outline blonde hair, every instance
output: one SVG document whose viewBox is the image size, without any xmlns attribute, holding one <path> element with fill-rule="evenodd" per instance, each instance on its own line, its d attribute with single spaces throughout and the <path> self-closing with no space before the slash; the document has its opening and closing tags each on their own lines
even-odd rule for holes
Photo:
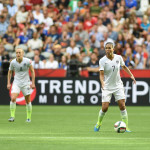
<svg viewBox="0 0 150 150">
<path fill-rule="evenodd" d="M 24 56 L 24 50 L 22 48 L 18 48 L 14 51 L 16 52 L 17 50 L 21 50 L 21 51 Z"/>
</svg>

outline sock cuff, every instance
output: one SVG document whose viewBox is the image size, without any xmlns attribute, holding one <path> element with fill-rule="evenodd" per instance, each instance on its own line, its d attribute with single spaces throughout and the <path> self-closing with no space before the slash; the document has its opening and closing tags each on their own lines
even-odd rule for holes
<svg viewBox="0 0 150 150">
<path fill-rule="evenodd" d="M 127 115 L 127 110 L 125 109 L 126 110 L 121 110 L 121 114 L 123 115 Z"/>
<path fill-rule="evenodd" d="M 10 104 L 16 104 L 16 102 L 14 102 L 10 101 Z"/>
<path fill-rule="evenodd" d="M 127 112 L 126 108 L 125 110 L 121 110 L 122 113 Z"/>
<path fill-rule="evenodd" d="M 26 106 L 31 106 L 32 105 L 30 101 L 28 104 L 26 102 Z"/>
<path fill-rule="evenodd" d="M 102 115 L 106 114 L 104 113 L 106 112 L 101 111 L 103 110 L 101 108 L 100 113 Z"/>
</svg>

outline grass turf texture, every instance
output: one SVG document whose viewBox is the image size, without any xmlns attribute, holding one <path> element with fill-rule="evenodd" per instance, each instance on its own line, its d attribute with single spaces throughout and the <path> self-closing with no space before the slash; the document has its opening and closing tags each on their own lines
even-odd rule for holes
<svg viewBox="0 0 150 150">
<path fill-rule="evenodd" d="M 25 106 L 17 106 L 16 113 L 16 117 L 15 122 L 8 122 L 9 114 L 9 106 L 0 106 L 0 149 L 3 150 L 42 150 L 100 150 L 121 150 L 150 150 L 150 111 L 150 107 L 127 107 L 128 112 L 129 116 L 129 121 L 130 129 L 134 132 L 130 133 L 116 133 L 113 128 L 115 122 L 120 121 L 120 112 L 118 108 L 114 106 L 110 106 L 108 111 L 103 121 L 103 125 L 101 128 L 100 132 L 94 132 L 94 126 L 97 122 L 97 118 L 100 107 L 94 106 L 33 106 L 32 123 L 25 123 L 26 117 L 26 111 Z"/>
</svg>

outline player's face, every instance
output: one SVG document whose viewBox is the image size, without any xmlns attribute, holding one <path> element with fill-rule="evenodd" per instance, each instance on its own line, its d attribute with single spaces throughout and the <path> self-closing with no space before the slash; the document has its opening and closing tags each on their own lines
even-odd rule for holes
<svg viewBox="0 0 150 150">
<path fill-rule="evenodd" d="M 112 44 L 107 44 L 105 48 L 106 54 L 108 57 L 112 56 L 114 51 L 113 46 Z"/>
<path fill-rule="evenodd" d="M 16 52 L 16 56 L 17 60 L 20 60 L 18 61 L 22 60 L 23 56 L 23 50 L 21 49 L 17 49 Z"/>
</svg>

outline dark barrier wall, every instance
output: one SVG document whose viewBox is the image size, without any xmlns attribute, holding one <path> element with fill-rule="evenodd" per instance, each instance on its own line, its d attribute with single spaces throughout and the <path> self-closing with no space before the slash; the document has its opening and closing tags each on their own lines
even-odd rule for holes
<svg viewBox="0 0 150 150">
<path fill-rule="evenodd" d="M 46 78 L 42 78 L 38 77 L 37 79 L 36 77 L 36 90 L 33 90 L 31 95 L 32 103 L 38 105 L 100 105 L 101 103 L 101 86 L 98 78 Z M 146 106 L 150 105 L 150 79 L 148 78 L 145 79 L 143 78 L 136 79 L 137 83 L 136 84 L 132 84 L 132 80 L 128 78 L 122 78 L 125 88 L 126 100 L 126 104 L 129 105 L 141 105 Z M 9 104 L 10 99 L 9 92 L 6 87 L 7 85 L 7 81 L 6 77 L 1 77 L 0 80 L 0 91 L 1 95 L 0 100 L 0 105 Z M 22 105 L 25 104 L 24 98 L 22 94 L 21 93 L 17 99 L 17 103 Z M 112 100 L 111 105 L 116 105 L 116 104 L 113 97 Z"/>
</svg>

